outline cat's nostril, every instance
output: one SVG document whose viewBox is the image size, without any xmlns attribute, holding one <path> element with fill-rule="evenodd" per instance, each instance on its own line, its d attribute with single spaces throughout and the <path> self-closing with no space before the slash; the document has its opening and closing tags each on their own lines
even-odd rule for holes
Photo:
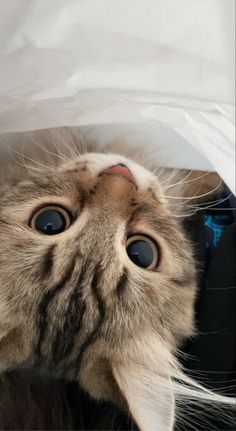
<svg viewBox="0 0 236 431">
<path fill-rule="evenodd" d="M 100 176 L 101 175 L 105 174 L 106 175 L 118 175 L 122 176 L 126 178 L 130 181 L 134 183 L 135 183 L 135 180 L 133 175 L 129 169 L 128 170 L 127 166 L 121 163 L 118 164 L 113 166 L 112 166 L 109 168 L 108 168 L 101 172 Z"/>
</svg>

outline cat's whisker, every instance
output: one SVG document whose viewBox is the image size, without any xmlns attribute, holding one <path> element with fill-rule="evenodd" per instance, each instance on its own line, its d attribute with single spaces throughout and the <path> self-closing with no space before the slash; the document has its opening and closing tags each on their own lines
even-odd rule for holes
<svg viewBox="0 0 236 431">
<path fill-rule="evenodd" d="M 233 193 L 230 192 L 226 197 L 222 199 L 223 198 L 213 201 L 209 201 L 209 205 L 205 205 L 205 202 L 201 204 L 200 202 L 198 205 L 192 205 L 192 208 L 197 208 L 199 210 L 204 209 L 202 210 L 213 208 L 218 205 L 221 204 L 226 201 L 232 196 L 233 196 Z M 217 209 L 221 210 L 225 210 L 222 208 L 217 208 Z M 206 204 L 208 203 L 207 201 Z M 231 209 L 232 211 L 232 208 Z"/>
<path fill-rule="evenodd" d="M 212 425 L 211 420 L 213 413 L 222 419 L 227 423 L 232 419 L 232 413 L 215 405 L 209 404 L 204 405 L 203 403 L 199 404 L 199 401 L 191 399 L 192 400 L 187 400 L 187 409 L 186 407 L 186 403 L 182 404 L 182 400 L 177 400 L 177 407 L 178 405 L 177 414 L 177 418 L 180 422 L 186 419 L 188 425 L 195 423 L 199 424 L 198 425 L 197 431 L 200 425 L 204 424 L 209 426 L 210 430 Z M 192 420 L 194 418 L 198 419 L 198 422 Z M 200 420 L 199 419 L 199 412 L 201 413 Z M 187 428 L 188 431 L 191 428 Z"/>
<path fill-rule="evenodd" d="M 199 430 L 199 422 L 193 421 L 192 418 L 193 417 L 196 416 L 196 411 L 194 416 L 194 410 L 192 410 L 193 412 L 193 414 L 188 414 L 185 410 L 182 414 L 181 409 L 178 409 L 177 416 L 178 423 L 181 427 L 180 429 L 179 427 L 179 431 L 183 431 L 183 425 L 187 425 L 187 431 L 192 431 L 190 430 L 197 431 Z M 189 419 L 186 417 L 189 416 L 191 417 L 191 421 L 190 423 Z M 198 426 L 195 428 L 194 424 Z M 188 408 L 189 410 L 189 405 Z M 178 428 L 176 429 L 178 430 Z"/>
<path fill-rule="evenodd" d="M 186 209 L 188 209 L 193 212 L 186 214 L 187 216 L 190 215 L 188 214 L 193 215 L 200 211 L 205 211 L 209 209 L 211 209 L 211 211 L 231 211 L 235 209 L 236 209 L 236 208 L 223 208 L 225 207 L 217 208 L 213 208 L 215 207 L 220 204 L 221 204 L 229 199 L 229 198 L 232 194 L 230 193 L 226 198 L 222 199 L 222 198 L 211 202 L 211 200 L 209 205 L 197 204 L 199 205 L 184 205 L 185 210 Z M 174 204 L 175 203 L 169 203 L 170 208 L 176 207 L 179 208 L 179 204 L 178 203 Z M 181 214 L 183 215 L 181 216 L 185 216 L 185 214 Z M 172 215 L 174 215 L 173 212 Z M 180 214 L 177 215 L 180 216 Z"/>
<path fill-rule="evenodd" d="M 171 213 L 174 218 L 186 218 L 194 216 L 197 212 L 196 210 L 195 212 L 189 213 L 179 214 Z"/>
<path fill-rule="evenodd" d="M 180 348 L 175 348 L 174 351 L 176 356 L 178 357 L 185 358 L 193 360 L 198 359 L 195 356 L 182 351 Z"/>
<path fill-rule="evenodd" d="M 172 216 L 176 218 L 190 217 L 195 214 L 199 211 L 209 209 L 228 200 L 232 193 L 230 193 L 227 197 L 223 199 L 221 198 L 216 200 L 210 201 L 209 200 L 209 205 L 206 205 L 208 202 L 198 203 L 195 205 L 193 202 L 191 205 L 188 203 L 198 199 L 213 194 L 222 186 L 222 180 L 220 179 L 216 187 L 207 192 L 203 194 L 195 194 L 189 197 L 177 196 L 168 196 L 164 195 L 164 198 L 168 200 L 168 204 L 172 212 Z M 180 212 L 175 214 L 173 211 L 173 208 L 177 208 L 180 209 Z M 176 201 L 176 203 L 170 201 L 172 200 Z M 189 212 L 182 212 L 186 210 Z M 180 204 L 182 200 L 183 204 Z"/>
<path fill-rule="evenodd" d="M 236 207 L 229 208 L 227 207 L 218 208 L 217 206 L 217 208 L 211 207 L 211 211 L 223 211 L 223 212 L 227 211 L 231 212 L 236 210 Z"/>
<path fill-rule="evenodd" d="M 165 184 L 169 185 L 172 179 L 174 179 L 179 173 L 179 169 L 175 168 L 172 171 L 170 168 L 170 173 L 168 172 L 169 170 L 168 168 L 164 170 L 164 174 L 162 179 L 161 181 L 162 187 L 166 185 Z"/>
<path fill-rule="evenodd" d="M 202 405 L 199 407 L 199 402 L 198 404 L 194 402 L 190 401 L 187 406 L 187 410 L 185 404 L 185 409 L 183 406 L 181 402 L 177 402 L 178 406 L 177 415 L 178 422 L 182 425 L 183 423 L 187 425 L 186 431 L 187 430 L 188 431 L 192 429 L 198 431 L 200 426 L 203 424 L 208 426 L 210 431 L 211 427 L 211 422 L 210 424 L 209 419 L 211 419 L 212 415 L 215 410 L 219 410 L 214 407 L 209 411 L 209 406 L 206 406 Z M 199 410 L 200 408 L 201 415 L 199 420 L 199 418 Z M 198 425 L 196 429 L 194 425 Z"/>
<path fill-rule="evenodd" d="M 165 171 L 165 167 L 164 169 L 163 166 L 159 165 L 157 165 L 155 169 L 151 169 L 151 172 L 159 178 L 161 178 L 161 177 Z"/>
<path fill-rule="evenodd" d="M 183 185 L 195 182 L 207 176 L 212 172 L 210 171 L 208 171 L 203 174 L 195 178 L 191 179 L 187 181 L 184 180 L 190 176 L 188 175 L 178 182 L 171 184 L 170 185 L 163 188 L 163 190 L 166 190 L 170 188 L 174 187 L 178 185 Z"/>
<path fill-rule="evenodd" d="M 178 184 L 183 181 L 181 180 L 186 180 L 193 174 L 193 170 L 189 170 L 191 171 L 188 171 L 184 178 L 180 179 L 177 183 L 174 184 Z M 170 179 L 171 179 L 173 178 L 168 178 L 166 182 L 168 182 L 169 183 L 165 188 L 164 186 L 164 190 L 165 190 L 175 185 L 171 183 L 170 183 Z M 181 175 L 182 175 L 181 171 L 182 170 L 178 169 L 176 175 L 174 176 Z"/>
<path fill-rule="evenodd" d="M 163 197 L 166 199 L 181 200 L 185 201 L 189 201 L 195 199 L 204 198 L 204 197 L 212 194 L 218 190 L 222 185 L 223 183 L 221 179 L 220 178 L 219 182 L 216 187 L 215 187 L 209 191 L 202 194 L 194 195 L 190 197 L 176 196 L 172 196 L 164 195 Z"/>
<path fill-rule="evenodd" d="M 212 376 L 218 375 L 223 375 L 228 373 L 228 371 L 211 371 L 199 370 L 194 368 L 194 369 L 189 370 L 188 368 L 187 373 L 188 375 L 195 380 L 200 380 L 204 384 L 208 384 L 208 385 L 214 382 L 214 378 L 210 378 L 209 374 L 212 374 Z M 218 384 L 222 384 L 227 383 L 227 386 L 219 386 L 215 393 L 222 392 L 226 393 L 226 392 L 231 390 L 236 387 L 236 384 L 233 385 L 233 383 L 236 383 L 236 377 L 233 379 L 221 380 L 217 379 Z"/>
<path fill-rule="evenodd" d="M 234 208 L 222 208 L 224 207 L 218 208 L 213 208 L 220 204 L 228 200 L 230 195 L 226 197 L 227 198 L 217 200 L 213 203 L 209 205 L 205 205 L 205 206 L 198 204 L 200 205 L 186 205 L 186 208 L 188 208 L 193 211 L 194 215 L 195 214 L 200 211 L 205 211 L 209 209 L 212 211 L 215 210 L 225 211 L 229 210 L 230 211 L 234 210 Z M 172 205 L 170 204 L 171 207 L 175 205 L 174 204 Z M 177 205 L 176 205 L 177 207 L 179 206 Z"/>
</svg>

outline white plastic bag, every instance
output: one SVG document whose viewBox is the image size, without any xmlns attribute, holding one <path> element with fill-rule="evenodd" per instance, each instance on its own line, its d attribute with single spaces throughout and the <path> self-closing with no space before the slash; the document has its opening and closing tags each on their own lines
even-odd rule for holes
<svg viewBox="0 0 236 431">
<path fill-rule="evenodd" d="M 169 166 L 216 170 L 230 187 L 235 191 L 235 178 L 234 73 L 234 0 L 45 0 L 16 0 L 0 3 L 0 132 L 26 130 L 67 125 L 74 126 L 86 125 L 101 136 L 119 132 L 118 125 L 122 124 L 123 129 L 142 133 L 144 143 L 155 145 L 155 156 Z"/>
</svg>

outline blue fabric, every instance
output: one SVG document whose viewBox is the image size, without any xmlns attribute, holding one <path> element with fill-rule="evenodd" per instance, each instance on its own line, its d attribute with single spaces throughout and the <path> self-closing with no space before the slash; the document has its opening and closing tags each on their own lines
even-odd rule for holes
<svg viewBox="0 0 236 431">
<path fill-rule="evenodd" d="M 205 239 L 206 256 L 207 264 L 209 260 L 214 249 L 219 243 L 223 235 L 227 229 L 236 219 L 236 198 L 230 191 L 226 186 L 225 188 L 216 198 L 219 202 L 214 208 L 207 210 L 204 217 Z"/>
<path fill-rule="evenodd" d="M 205 246 L 207 249 L 212 248 L 217 246 L 222 236 L 227 229 L 228 227 L 231 223 L 231 218 L 226 215 L 205 215 L 204 219 L 205 233 L 206 237 L 205 242 Z"/>
</svg>

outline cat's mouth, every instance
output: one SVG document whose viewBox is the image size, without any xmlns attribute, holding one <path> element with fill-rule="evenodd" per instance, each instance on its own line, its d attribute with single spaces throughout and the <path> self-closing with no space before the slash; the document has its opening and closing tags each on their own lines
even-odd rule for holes
<svg viewBox="0 0 236 431">
<path fill-rule="evenodd" d="M 135 180 L 133 175 L 129 169 L 128 170 L 127 166 L 121 163 L 116 165 L 115 165 L 108 168 L 104 170 L 99 174 L 102 175 L 118 175 L 122 176 L 126 178 L 130 181 L 135 184 Z"/>
</svg>

